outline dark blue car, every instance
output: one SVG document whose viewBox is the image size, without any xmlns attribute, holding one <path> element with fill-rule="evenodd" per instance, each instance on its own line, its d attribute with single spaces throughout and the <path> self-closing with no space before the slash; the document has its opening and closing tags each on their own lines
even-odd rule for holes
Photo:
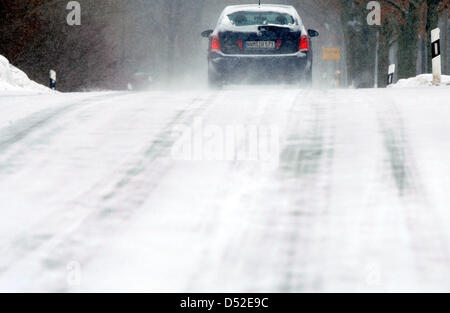
<svg viewBox="0 0 450 313">
<path fill-rule="evenodd" d="M 298 13 L 294 7 L 283 5 L 240 5 L 226 7 L 219 19 L 217 26 L 214 30 L 207 30 L 202 33 L 203 37 L 209 38 L 208 63 L 209 84 L 213 87 L 219 87 L 228 83 L 239 83 L 252 81 L 261 82 L 278 82 L 311 84 L 312 78 L 312 50 L 310 38 L 319 36 L 318 32 L 314 30 L 306 30 Z"/>
</svg>

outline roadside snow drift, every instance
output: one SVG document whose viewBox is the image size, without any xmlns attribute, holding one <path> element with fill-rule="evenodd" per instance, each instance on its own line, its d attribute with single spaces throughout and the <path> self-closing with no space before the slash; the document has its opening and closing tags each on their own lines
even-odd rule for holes
<svg viewBox="0 0 450 313">
<path fill-rule="evenodd" d="M 24 72 L 10 64 L 8 60 L 4 56 L 0 55 L 0 93 L 13 91 L 14 92 L 18 91 L 35 92 L 43 93 L 44 92 L 51 92 L 51 89 L 50 89 L 31 80 L 28 77 Z"/>
<path fill-rule="evenodd" d="M 390 87 L 392 87 L 396 88 L 421 87 L 433 86 L 433 78 L 432 74 L 423 74 L 407 79 L 401 79 L 395 84 Z M 450 76 L 446 75 L 442 75 L 441 82 L 441 86 L 450 86 Z"/>
</svg>

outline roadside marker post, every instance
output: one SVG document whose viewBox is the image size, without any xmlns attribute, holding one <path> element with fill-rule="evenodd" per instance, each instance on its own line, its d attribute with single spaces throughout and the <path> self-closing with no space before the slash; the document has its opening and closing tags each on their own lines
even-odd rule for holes
<svg viewBox="0 0 450 313">
<path fill-rule="evenodd" d="M 50 88 L 53 90 L 57 89 L 56 88 L 56 72 L 54 70 L 50 70 L 49 74 L 50 80 Z"/>
<path fill-rule="evenodd" d="M 337 87 L 339 88 L 341 84 L 341 72 L 342 71 L 338 70 L 335 72 L 336 86 Z"/>
<path fill-rule="evenodd" d="M 394 80 L 394 77 L 396 66 L 395 64 L 391 64 L 389 67 L 388 71 L 387 84 L 388 86 L 392 84 Z"/>
<path fill-rule="evenodd" d="M 431 48 L 432 62 L 433 84 L 438 85 L 441 83 L 441 68 L 440 35 L 440 30 L 441 29 L 437 28 L 431 31 Z"/>
</svg>

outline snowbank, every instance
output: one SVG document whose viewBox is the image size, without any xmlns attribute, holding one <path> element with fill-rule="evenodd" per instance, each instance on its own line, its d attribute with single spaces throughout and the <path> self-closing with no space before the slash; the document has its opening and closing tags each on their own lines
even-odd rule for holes
<svg viewBox="0 0 450 313">
<path fill-rule="evenodd" d="M 403 88 L 414 87 L 433 86 L 432 82 L 433 78 L 432 79 L 432 74 L 423 74 L 412 78 L 406 79 L 400 79 L 396 84 L 389 86 L 397 88 L 398 87 Z M 441 86 L 450 86 L 450 76 L 446 75 L 442 75 L 442 76 Z"/>
<path fill-rule="evenodd" d="M 0 54 L 0 93 L 13 91 L 14 92 L 19 91 L 45 93 L 52 92 L 52 90 L 29 79 L 27 75 L 22 71 L 10 64 L 8 60 Z"/>
</svg>

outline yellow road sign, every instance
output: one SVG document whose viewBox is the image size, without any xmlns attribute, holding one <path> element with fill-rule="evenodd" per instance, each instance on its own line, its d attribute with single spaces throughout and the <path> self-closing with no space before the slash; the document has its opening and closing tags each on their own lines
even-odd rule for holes
<svg viewBox="0 0 450 313">
<path fill-rule="evenodd" d="M 322 56 L 323 60 L 332 60 L 339 61 L 341 58 L 341 48 L 339 47 L 323 47 L 322 50 Z"/>
</svg>

